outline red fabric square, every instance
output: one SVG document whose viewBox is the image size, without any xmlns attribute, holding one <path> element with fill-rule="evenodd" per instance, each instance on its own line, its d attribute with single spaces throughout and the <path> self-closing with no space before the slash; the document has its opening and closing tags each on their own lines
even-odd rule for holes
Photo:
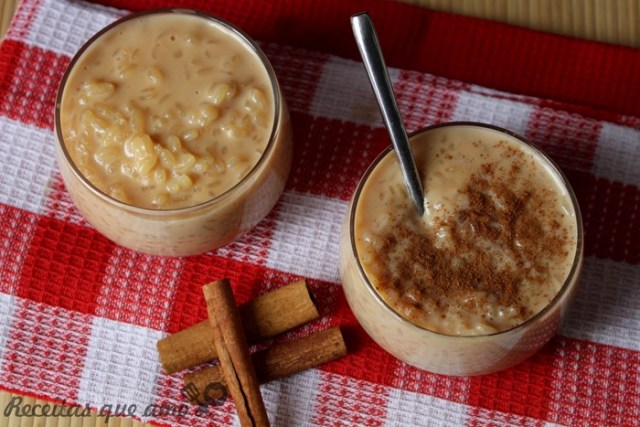
<svg viewBox="0 0 640 427">
<path fill-rule="evenodd" d="M 640 418 L 640 352 L 596 344 L 578 340 L 560 339 L 557 345 L 556 357 L 553 362 L 555 371 L 550 374 L 553 379 L 549 421 L 566 425 L 634 425 Z"/>
<path fill-rule="evenodd" d="M 17 295 L 23 298 L 89 314 L 95 313 L 96 301 L 99 290 L 102 285 L 106 266 L 115 245 L 95 230 L 45 217 L 39 217 L 29 249 L 25 257 Z"/>
<path fill-rule="evenodd" d="M 549 374 L 553 366 L 553 360 L 557 346 L 557 342 L 552 342 L 530 358 L 508 370 L 489 375 L 471 377 L 469 383 L 469 389 L 466 403 L 472 406 L 500 412 L 524 416 L 531 418 L 544 420 L 547 416 L 551 397 L 551 379 Z"/>
<path fill-rule="evenodd" d="M 582 212 L 585 234 L 585 255 L 625 262 L 636 264 L 640 262 L 640 240 L 637 235 L 640 228 L 640 214 L 637 209 L 640 204 L 640 187 L 613 182 L 603 178 L 597 178 L 587 172 L 568 171 L 567 176 L 576 194 Z"/>
<path fill-rule="evenodd" d="M 173 333 L 207 318 L 207 312 L 202 290 L 202 286 L 213 281 L 229 277 L 234 292 L 234 296 L 237 304 L 241 304 L 258 295 L 264 284 L 265 267 L 258 266 L 236 260 L 223 258 L 215 255 L 206 254 L 185 258 L 178 283 L 176 285 L 171 312 L 171 316 L 167 329 L 168 333 Z"/>
<path fill-rule="evenodd" d="M 5 40 L 0 51 L 0 106 L 0 114 L 23 123 L 49 129 L 53 129 L 53 112 L 59 83 L 70 61 L 68 57 L 33 46 L 11 40 Z"/>
<path fill-rule="evenodd" d="M 376 129 L 351 123 L 299 114 L 294 114 L 292 119 L 294 124 L 294 153 L 293 166 L 287 187 L 299 192 L 306 192 L 344 200 L 350 199 L 361 176 L 372 161 L 382 150 L 391 145 L 385 129 Z"/>
<path fill-rule="evenodd" d="M 1 382 L 5 386 L 23 392 L 27 392 L 56 399 L 76 400 L 91 330 L 91 316 L 57 307 L 26 300 L 18 300 L 5 351 Z"/>
</svg>

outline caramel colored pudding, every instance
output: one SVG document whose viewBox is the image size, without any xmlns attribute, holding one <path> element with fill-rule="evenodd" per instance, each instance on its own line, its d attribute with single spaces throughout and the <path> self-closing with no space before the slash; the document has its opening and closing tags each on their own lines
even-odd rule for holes
<svg viewBox="0 0 640 427">
<path fill-rule="evenodd" d="M 106 236 L 127 247 L 154 254 L 183 255 L 198 253 L 224 245 L 252 227 L 273 207 L 284 187 L 291 163 L 291 131 L 287 109 L 270 64 L 258 47 L 246 36 L 227 23 L 193 11 L 176 9 L 142 13 L 127 17 L 108 27 L 88 42 L 74 58 L 61 84 L 56 111 L 56 121 L 61 169 L 68 191 L 87 220 Z"/>
<path fill-rule="evenodd" d="M 411 136 L 411 144 L 425 192 L 425 215 L 419 218 L 405 188 L 395 154 L 389 151 L 376 160 L 363 179 L 354 198 L 341 245 L 342 273 L 345 293 L 358 319 L 373 338 L 394 355 L 418 367 L 440 373 L 462 375 L 486 373 L 506 368 L 522 360 L 550 339 L 572 294 L 582 257 L 582 233 L 578 207 L 573 194 L 560 173 L 542 154 L 514 136 L 495 128 L 474 124 L 454 124 L 429 128 Z"/>
</svg>

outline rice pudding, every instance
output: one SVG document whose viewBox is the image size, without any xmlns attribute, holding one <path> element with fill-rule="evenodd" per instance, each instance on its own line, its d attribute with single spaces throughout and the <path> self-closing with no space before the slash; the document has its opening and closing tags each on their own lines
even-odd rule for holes
<svg viewBox="0 0 640 427">
<path fill-rule="evenodd" d="M 110 238 L 126 246 L 146 252 L 174 255 L 197 253 L 225 244 L 252 226 L 268 212 L 281 193 L 291 163 L 291 133 L 288 112 L 271 66 L 257 46 L 238 30 L 223 21 L 191 11 L 177 9 L 142 13 L 125 18 L 90 40 L 74 59 L 61 85 L 56 113 L 56 125 L 62 174 L 72 198 L 89 222 Z M 109 203 L 114 209 L 104 208 Z"/>
<path fill-rule="evenodd" d="M 396 156 L 391 150 L 376 161 L 361 183 L 352 203 L 349 220 L 342 238 L 342 270 L 345 292 L 356 315 L 367 331 L 391 353 L 419 367 L 442 373 L 473 374 L 501 369 L 548 340 L 564 304 L 559 304 L 575 285 L 576 263 L 581 263 L 581 225 L 575 200 L 559 172 L 543 155 L 514 136 L 494 128 L 475 124 L 457 124 L 429 128 L 412 136 L 411 143 L 425 193 L 425 214 L 420 218 L 406 191 Z M 482 354 L 482 344 L 491 348 L 490 359 Z M 528 337 L 519 348 L 517 338 Z"/>
</svg>

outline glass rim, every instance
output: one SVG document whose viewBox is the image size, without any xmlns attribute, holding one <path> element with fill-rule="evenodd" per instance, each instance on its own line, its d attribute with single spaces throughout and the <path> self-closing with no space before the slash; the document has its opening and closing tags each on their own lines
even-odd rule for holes
<svg viewBox="0 0 640 427">
<path fill-rule="evenodd" d="M 205 12 L 186 8 L 156 8 L 129 14 L 116 20 L 103 28 L 85 42 L 73 57 L 67 67 L 58 87 L 54 112 L 54 124 L 57 143 L 60 147 L 65 161 L 70 167 L 73 173 L 92 193 L 111 204 L 123 209 L 139 214 L 155 216 L 174 215 L 195 212 L 218 204 L 227 199 L 237 192 L 258 173 L 274 149 L 279 131 L 279 124 L 282 114 L 282 107 L 281 90 L 272 65 L 265 54 L 255 41 L 246 33 L 228 21 Z M 267 73 L 273 98 L 274 114 L 270 134 L 264 151 L 256 163 L 243 178 L 224 192 L 205 201 L 197 204 L 177 208 L 159 209 L 141 207 L 121 201 L 111 196 L 100 189 L 94 184 L 80 171 L 70 155 L 61 130 L 61 109 L 62 99 L 68 79 L 76 64 L 88 49 L 103 36 L 120 25 L 137 18 L 165 14 L 178 14 L 200 18 L 220 26 L 258 58 Z"/>
<path fill-rule="evenodd" d="M 576 248 L 571 267 L 567 276 L 561 287 L 543 309 L 523 322 L 508 329 L 490 333 L 475 335 L 457 335 L 438 332 L 416 324 L 405 318 L 390 306 L 375 289 L 363 268 L 357 249 L 355 238 L 355 216 L 361 193 L 369 177 L 383 159 L 393 151 L 393 146 L 388 146 L 370 164 L 360 180 L 354 193 L 348 214 L 349 236 L 351 247 L 359 273 L 363 279 L 369 292 L 373 295 L 377 302 L 383 306 L 392 316 L 401 322 L 417 329 L 440 336 L 455 339 L 466 339 L 483 338 L 509 334 L 524 328 L 542 318 L 550 311 L 557 306 L 560 301 L 569 290 L 580 272 L 583 258 L 583 225 L 581 213 L 575 194 L 569 182 L 556 163 L 543 152 L 526 139 L 518 134 L 498 126 L 485 123 L 469 121 L 453 121 L 427 126 L 410 133 L 409 139 L 419 134 L 432 130 L 444 127 L 462 126 L 479 127 L 499 132 L 509 136 L 530 149 L 551 167 L 552 171 L 559 177 L 570 199 L 575 214 L 576 226 Z"/>
</svg>

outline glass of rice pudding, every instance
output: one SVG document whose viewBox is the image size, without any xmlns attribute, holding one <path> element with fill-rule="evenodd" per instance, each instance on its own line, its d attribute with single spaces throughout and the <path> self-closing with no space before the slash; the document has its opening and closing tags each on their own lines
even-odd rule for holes
<svg viewBox="0 0 640 427">
<path fill-rule="evenodd" d="M 484 124 L 460 122 L 428 127 L 411 134 L 410 141 L 425 193 L 425 215 L 420 217 L 407 193 L 395 153 L 389 148 L 373 162 L 358 185 L 347 214 L 340 245 L 341 273 L 347 300 L 358 320 L 370 336 L 392 355 L 416 367 L 436 373 L 451 375 L 480 375 L 502 370 L 520 362 L 538 350 L 556 333 L 575 292 L 583 258 L 583 236 L 581 216 L 575 195 L 563 175 L 546 156 L 519 137 L 503 129 Z"/>
<path fill-rule="evenodd" d="M 201 253 L 225 245 L 253 227 L 272 209 L 282 192 L 289 173 L 292 155 L 291 127 L 288 110 L 273 69 L 261 49 L 244 33 L 230 24 L 206 14 L 184 9 L 161 9 L 130 15 L 110 25 L 91 38 L 73 58 L 60 84 L 55 111 L 58 161 L 63 179 L 70 196 L 86 220 L 107 237 L 128 248 L 155 255 L 180 256 Z"/>
</svg>

